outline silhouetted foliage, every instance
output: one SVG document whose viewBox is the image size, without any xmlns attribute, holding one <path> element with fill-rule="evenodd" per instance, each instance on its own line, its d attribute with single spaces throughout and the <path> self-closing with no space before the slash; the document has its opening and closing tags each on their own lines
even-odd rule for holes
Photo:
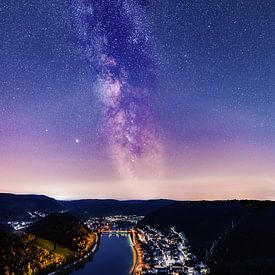
<svg viewBox="0 0 275 275">
<path fill-rule="evenodd" d="M 88 234 L 91 232 L 83 222 L 69 213 L 53 213 L 34 223 L 29 227 L 26 231 L 43 238 L 63 245 L 75 251 L 79 250 L 79 243 L 87 238 Z"/>
</svg>

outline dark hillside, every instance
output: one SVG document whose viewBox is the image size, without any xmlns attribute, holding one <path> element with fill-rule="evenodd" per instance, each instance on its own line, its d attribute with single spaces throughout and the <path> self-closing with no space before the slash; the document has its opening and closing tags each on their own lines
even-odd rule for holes
<svg viewBox="0 0 275 275">
<path fill-rule="evenodd" d="M 88 199 L 83 200 L 65 201 L 59 202 L 74 215 L 82 217 L 99 216 L 104 216 L 121 214 L 132 215 L 145 215 L 161 207 L 169 205 L 175 202 L 170 200 L 132 200 L 126 201 L 112 200 L 110 199 L 106 200 Z"/>
<path fill-rule="evenodd" d="M 202 257 L 206 256 L 206 251 L 212 246 L 213 242 L 221 236 L 226 230 L 231 228 L 231 226 L 238 223 L 252 212 L 246 201 L 216 201 L 212 202 L 206 201 L 200 201 L 198 202 L 178 202 L 168 206 L 159 209 L 145 216 L 145 218 L 141 221 L 140 226 L 148 224 L 160 228 L 171 226 L 176 226 L 185 233 L 191 245 L 193 251 L 197 256 Z"/>
<path fill-rule="evenodd" d="M 54 213 L 32 224 L 25 232 L 21 231 L 14 231 L 10 228 L 4 225 L 0 226 L 0 274 L 48 274 L 57 269 L 82 257 L 89 252 L 95 243 L 96 235 L 89 230 L 80 220 L 68 214 Z"/>
<path fill-rule="evenodd" d="M 212 273 L 215 274 L 256 274 L 275 274 L 275 206 L 270 204 L 260 208 L 256 208 L 252 215 L 249 216 L 240 223 L 235 226 L 215 247 L 211 256 Z"/>
<path fill-rule="evenodd" d="M 86 240 L 91 232 L 82 221 L 75 217 L 67 213 L 52 213 L 46 217 L 32 224 L 27 230 L 28 232 L 33 234 L 39 237 L 58 243 L 75 251 L 78 250 L 82 241 Z"/>
<path fill-rule="evenodd" d="M 32 212 L 37 211 L 45 213 L 49 213 L 61 210 L 62 209 L 62 205 L 54 199 L 43 195 L 19 195 L 4 193 L 0 193 L 0 221 L 15 220 L 25 219 L 30 217 L 27 212 L 30 211 Z"/>
</svg>

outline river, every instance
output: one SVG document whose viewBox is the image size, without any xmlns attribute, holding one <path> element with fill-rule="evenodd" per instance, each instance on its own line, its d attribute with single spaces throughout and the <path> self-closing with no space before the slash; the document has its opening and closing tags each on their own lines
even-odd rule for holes
<svg viewBox="0 0 275 275">
<path fill-rule="evenodd" d="M 128 275 L 131 269 L 133 262 L 133 255 L 131 246 L 129 240 L 129 236 L 115 235 L 110 236 L 107 234 L 103 234 L 101 237 L 99 248 L 96 252 L 91 262 L 87 262 L 82 269 L 73 272 L 72 275 L 108 275 L 112 274 L 121 275 Z"/>
</svg>

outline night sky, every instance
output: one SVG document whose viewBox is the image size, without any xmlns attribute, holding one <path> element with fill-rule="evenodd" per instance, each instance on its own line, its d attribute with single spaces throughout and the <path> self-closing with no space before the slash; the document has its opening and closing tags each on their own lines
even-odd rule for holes
<svg viewBox="0 0 275 275">
<path fill-rule="evenodd" d="M 58 198 L 116 198 L 120 199 L 169 198 L 184 200 L 246 198 L 275 199 L 275 2 L 271 0 L 232 0 L 228 1 L 188 0 L 51 0 L 1 0 L 0 8 L 0 192 L 45 194 Z"/>
</svg>

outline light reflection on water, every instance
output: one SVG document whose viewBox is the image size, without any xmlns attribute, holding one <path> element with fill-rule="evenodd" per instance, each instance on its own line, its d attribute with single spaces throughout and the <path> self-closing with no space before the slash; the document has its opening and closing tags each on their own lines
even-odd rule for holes
<svg viewBox="0 0 275 275">
<path fill-rule="evenodd" d="M 91 262 L 87 262 L 82 269 L 73 272 L 72 274 L 77 275 L 108 275 L 112 274 L 121 275 L 128 275 L 130 270 L 132 266 L 133 256 L 131 247 L 129 242 L 128 235 L 114 235 L 103 234 L 101 237 L 99 249 L 96 252 Z"/>
</svg>

